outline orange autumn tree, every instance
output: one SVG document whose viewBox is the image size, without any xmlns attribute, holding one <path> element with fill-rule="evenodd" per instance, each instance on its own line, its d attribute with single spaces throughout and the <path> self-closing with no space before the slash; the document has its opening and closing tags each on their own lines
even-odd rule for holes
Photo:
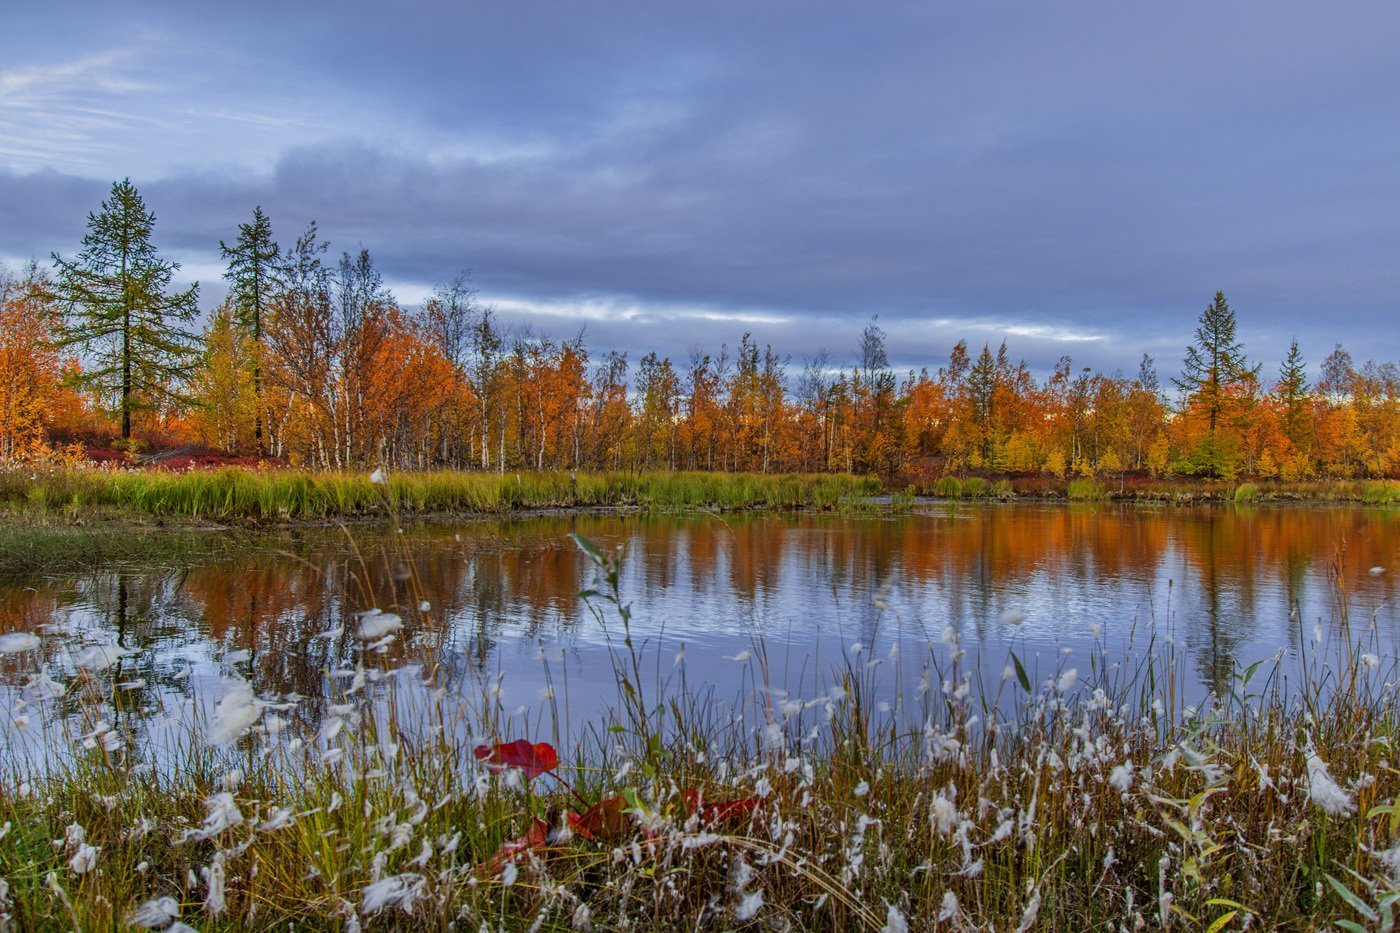
<svg viewBox="0 0 1400 933">
<path fill-rule="evenodd" d="M 47 279 L 35 263 L 30 263 L 19 276 L 0 266 L 0 461 L 41 459 L 50 453 L 49 438 L 57 414 L 75 407 L 71 392 L 63 387 L 65 361 L 51 343 L 59 313 L 50 293 Z"/>
<path fill-rule="evenodd" d="M 204 445 L 231 452 L 256 451 L 261 444 L 258 400 L 261 392 L 251 361 L 256 358 L 256 350 L 250 339 L 241 332 L 229 302 L 225 302 L 214 313 L 204 335 L 204 359 L 191 380 L 191 392 L 197 403 L 189 419 L 194 436 Z"/>
<path fill-rule="evenodd" d="M 197 368 L 133 352 L 122 357 L 121 408 L 144 442 L 181 445 L 193 438 L 236 453 L 263 452 L 294 465 L 349 469 L 371 464 L 414 468 L 785 471 L 866 471 L 925 490 L 946 474 L 1124 478 L 1127 474 L 1299 480 L 1314 477 L 1394 477 L 1400 474 L 1400 369 L 1394 362 L 1358 362 L 1337 346 L 1311 386 L 1296 341 L 1275 383 L 1264 387 L 1238 339 L 1234 313 L 1220 292 L 1201 315 L 1178 380 L 1179 405 L 1167 405 L 1150 358 L 1144 355 L 1135 377 L 1076 364 L 1066 356 L 1043 378 L 1013 359 L 1005 342 L 972 349 L 960 339 L 937 374 L 911 367 L 897 380 L 883 332 L 873 318 L 844 360 L 820 351 L 790 378 L 787 356 L 749 334 L 713 353 L 694 345 L 684 365 L 642 348 L 633 371 L 624 352 L 591 353 L 580 335 L 564 343 L 482 305 L 464 274 L 434 293 L 420 311 L 399 305 L 364 248 L 331 264 L 313 221 L 289 249 L 278 247 L 266 216 L 257 208 L 233 245 L 219 244 L 229 264 L 230 299 L 209 316 Z M 121 303 L 94 287 L 101 255 L 84 265 L 63 261 L 52 288 L 32 268 L 25 278 L 5 273 L 0 304 L 0 459 L 42 456 L 67 441 L 105 442 L 117 428 L 92 400 L 62 387 L 66 380 L 94 383 L 113 402 L 113 368 L 88 346 L 89 371 L 49 350 L 56 338 L 82 343 L 74 326 Z M 131 335 L 136 352 L 169 329 L 163 321 Z M 130 193 L 139 233 L 150 227 L 132 188 L 122 182 L 113 193 Z M 61 291 L 69 320 L 57 318 L 47 294 Z"/>
</svg>

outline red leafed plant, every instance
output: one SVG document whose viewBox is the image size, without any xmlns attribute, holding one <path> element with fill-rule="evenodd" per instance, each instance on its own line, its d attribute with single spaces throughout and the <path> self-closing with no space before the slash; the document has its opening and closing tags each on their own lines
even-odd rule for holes
<svg viewBox="0 0 1400 933">
<path fill-rule="evenodd" d="M 625 812 L 627 802 L 623 797 L 618 796 L 604 799 L 593 805 L 581 815 L 570 812 L 568 816 L 571 830 L 586 839 L 611 842 L 619 841 L 626 836 L 630 822 Z"/>
<path fill-rule="evenodd" d="M 553 770 L 558 764 L 558 753 L 549 743 L 532 743 L 521 739 L 508 743 L 501 743 L 493 746 L 483 745 L 475 747 L 475 757 L 483 760 L 486 768 L 494 773 L 510 768 L 520 769 L 528 779 Z"/>
<path fill-rule="evenodd" d="M 739 820 L 761 806 L 762 802 L 761 798 L 748 798 L 724 801 L 705 801 L 700 792 L 693 789 L 682 791 L 687 813 L 696 813 L 702 825 L 712 825 Z"/>
<path fill-rule="evenodd" d="M 549 832 L 548 822 L 542 819 L 535 819 L 531 823 L 525 835 L 515 840 L 503 844 L 493 856 L 488 865 L 490 873 L 497 874 L 501 872 L 507 863 L 521 854 L 543 848 L 548 844 Z"/>
<path fill-rule="evenodd" d="M 582 814 L 552 806 L 548 819 L 532 819 L 524 836 L 503 844 L 488 862 L 482 864 L 481 868 L 493 874 L 500 873 L 508 862 L 527 853 L 544 850 L 553 845 L 551 827 L 564 824 L 579 838 L 599 843 L 615 844 L 625 839 L 634 828 L 627 814 L 627 800 L 621 796 L 610 797 L 591 804 L 566 782 L 561 781 L 585 807 Z M 547 743 L 534 743 L 521 739 L 512 742 L 477 746 L 474 752 L 488 770 L 498 772 L 508 769 L 518 769 L 529 779 L 554 770 L 559 762 L 557 751 Z M 762 805 L 760 798 L 707 801 L 699 790 L 689 789 L 681 793 L 686 816 L 694 815 L 702 825 L 737 824 Z"/>
</svg>

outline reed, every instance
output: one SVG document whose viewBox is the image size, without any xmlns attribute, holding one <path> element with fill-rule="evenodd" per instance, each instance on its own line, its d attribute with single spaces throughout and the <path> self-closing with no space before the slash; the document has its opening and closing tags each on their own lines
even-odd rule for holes
<svg viewBox="0 0 1400 933">
<path fill-rule="evenodd" d="M 378 483 L 367 473 L 232 469 L 212 471 L 0 470 L 0 505 L 12 509 L 79 516 L 106 508 L 134 514 L 220 521 L 281 521 L 431 513 L 499 513 L 525 509 L 625 506 L 653 509 L 836 509 L 880 492 L 877 480 L 846 475 L 740 474 L 677 472 L 581 474 L 432 472 L 391 474 Z"/>
</svg>

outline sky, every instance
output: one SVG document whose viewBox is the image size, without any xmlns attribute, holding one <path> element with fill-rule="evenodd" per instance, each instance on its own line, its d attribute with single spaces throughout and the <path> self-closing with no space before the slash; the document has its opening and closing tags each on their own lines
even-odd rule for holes
<svg viewBox="0 0 1400 933">
<path fill-rule="evenodd" d="M 503 321 L 562 339 L 584 332 L 590 348 L 686 357 L 694 346 L 711 353 L 749 333 L 791 358 L 790 371 L 824 348 L 837 363 L 853 361 L 864 325 L 877 316 L 895 369 L 937 368 L 956 341 L 1000 343 L 1042 375 L 1065 353 L 1078 365 L 1133 373 L 1145 351 L 1166 377 L 1177 371 L 1201 310 L 1223 289 L 1236 313 L 1246 352 L 1271 375 L 1296 336 L 1313 370 L 1339 341 L 1360 361 L 1400 359 L 1400 5 L 1389 3 L 914 2 L 521 0 L 511 3 L 317 3 L 61 2 L 13 4 L 0 28 L 0 260 L 71 256 L 114 180 L 130 177 L 157 218 L 153 242 L 212 307 L 224 293 L 218 248 L 261 205 L 286 244 L 313 218 L 334 251 L 368 249 L 402 304 L 413 306 L 463 270 Z"/>
</svg>

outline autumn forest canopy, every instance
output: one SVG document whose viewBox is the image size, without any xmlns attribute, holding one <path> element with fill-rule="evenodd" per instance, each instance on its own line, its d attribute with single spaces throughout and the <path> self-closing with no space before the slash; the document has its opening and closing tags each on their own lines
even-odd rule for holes
<svg viewBox="0 0 1400 933">
<path fill-rule="evenodd" d="M 121 181 L 93 215 L 77 252 L 0 273 L 0 461 L 86 461 L 95 450 L 115 449 L 130 458 L 201 448 L 272 462 L 323 468 L 626 469 L 845 472 L 927 477 L 951 473 L 1192 476 L 1229 478 L 1400 477 L 1400 367 L 1389 361 L 1359 363 L 1339 345 L 1327 351 L 1315 381 L 1307 375 L 1307 353 L 1294 341 L 1277 373 L 1251 362 L 1226 296 L 1218 291 L 1199 316 L 1176 378 L 1163 385 L 1148 355 L 1111 374 L 1080 367 L 1067 355 L 1041 380 L 1005 345 L 953 343 L 947 361 L 935 370 L 897 373 L 889 365 L 885 335 L 873 318 L 847 356 L 823 354 L 799 363 L 742 333 L 734 346 L 694 347 L 685 359 L 590 350 L 582 334 L 562 337 L 502 324 L 462 275 L 443 285 L 418 310 L 402 307 L 386 287 L 368 250 L 334 255 L 313 222 L 288 243 L 279 243 L 260 207 L 221 244 L 230 292 L 200 329 L 196 287 L 173 289 L 177 264 L 161 259 L 154 245 L 154 217 L 130 181 Z"/>
</svg>

